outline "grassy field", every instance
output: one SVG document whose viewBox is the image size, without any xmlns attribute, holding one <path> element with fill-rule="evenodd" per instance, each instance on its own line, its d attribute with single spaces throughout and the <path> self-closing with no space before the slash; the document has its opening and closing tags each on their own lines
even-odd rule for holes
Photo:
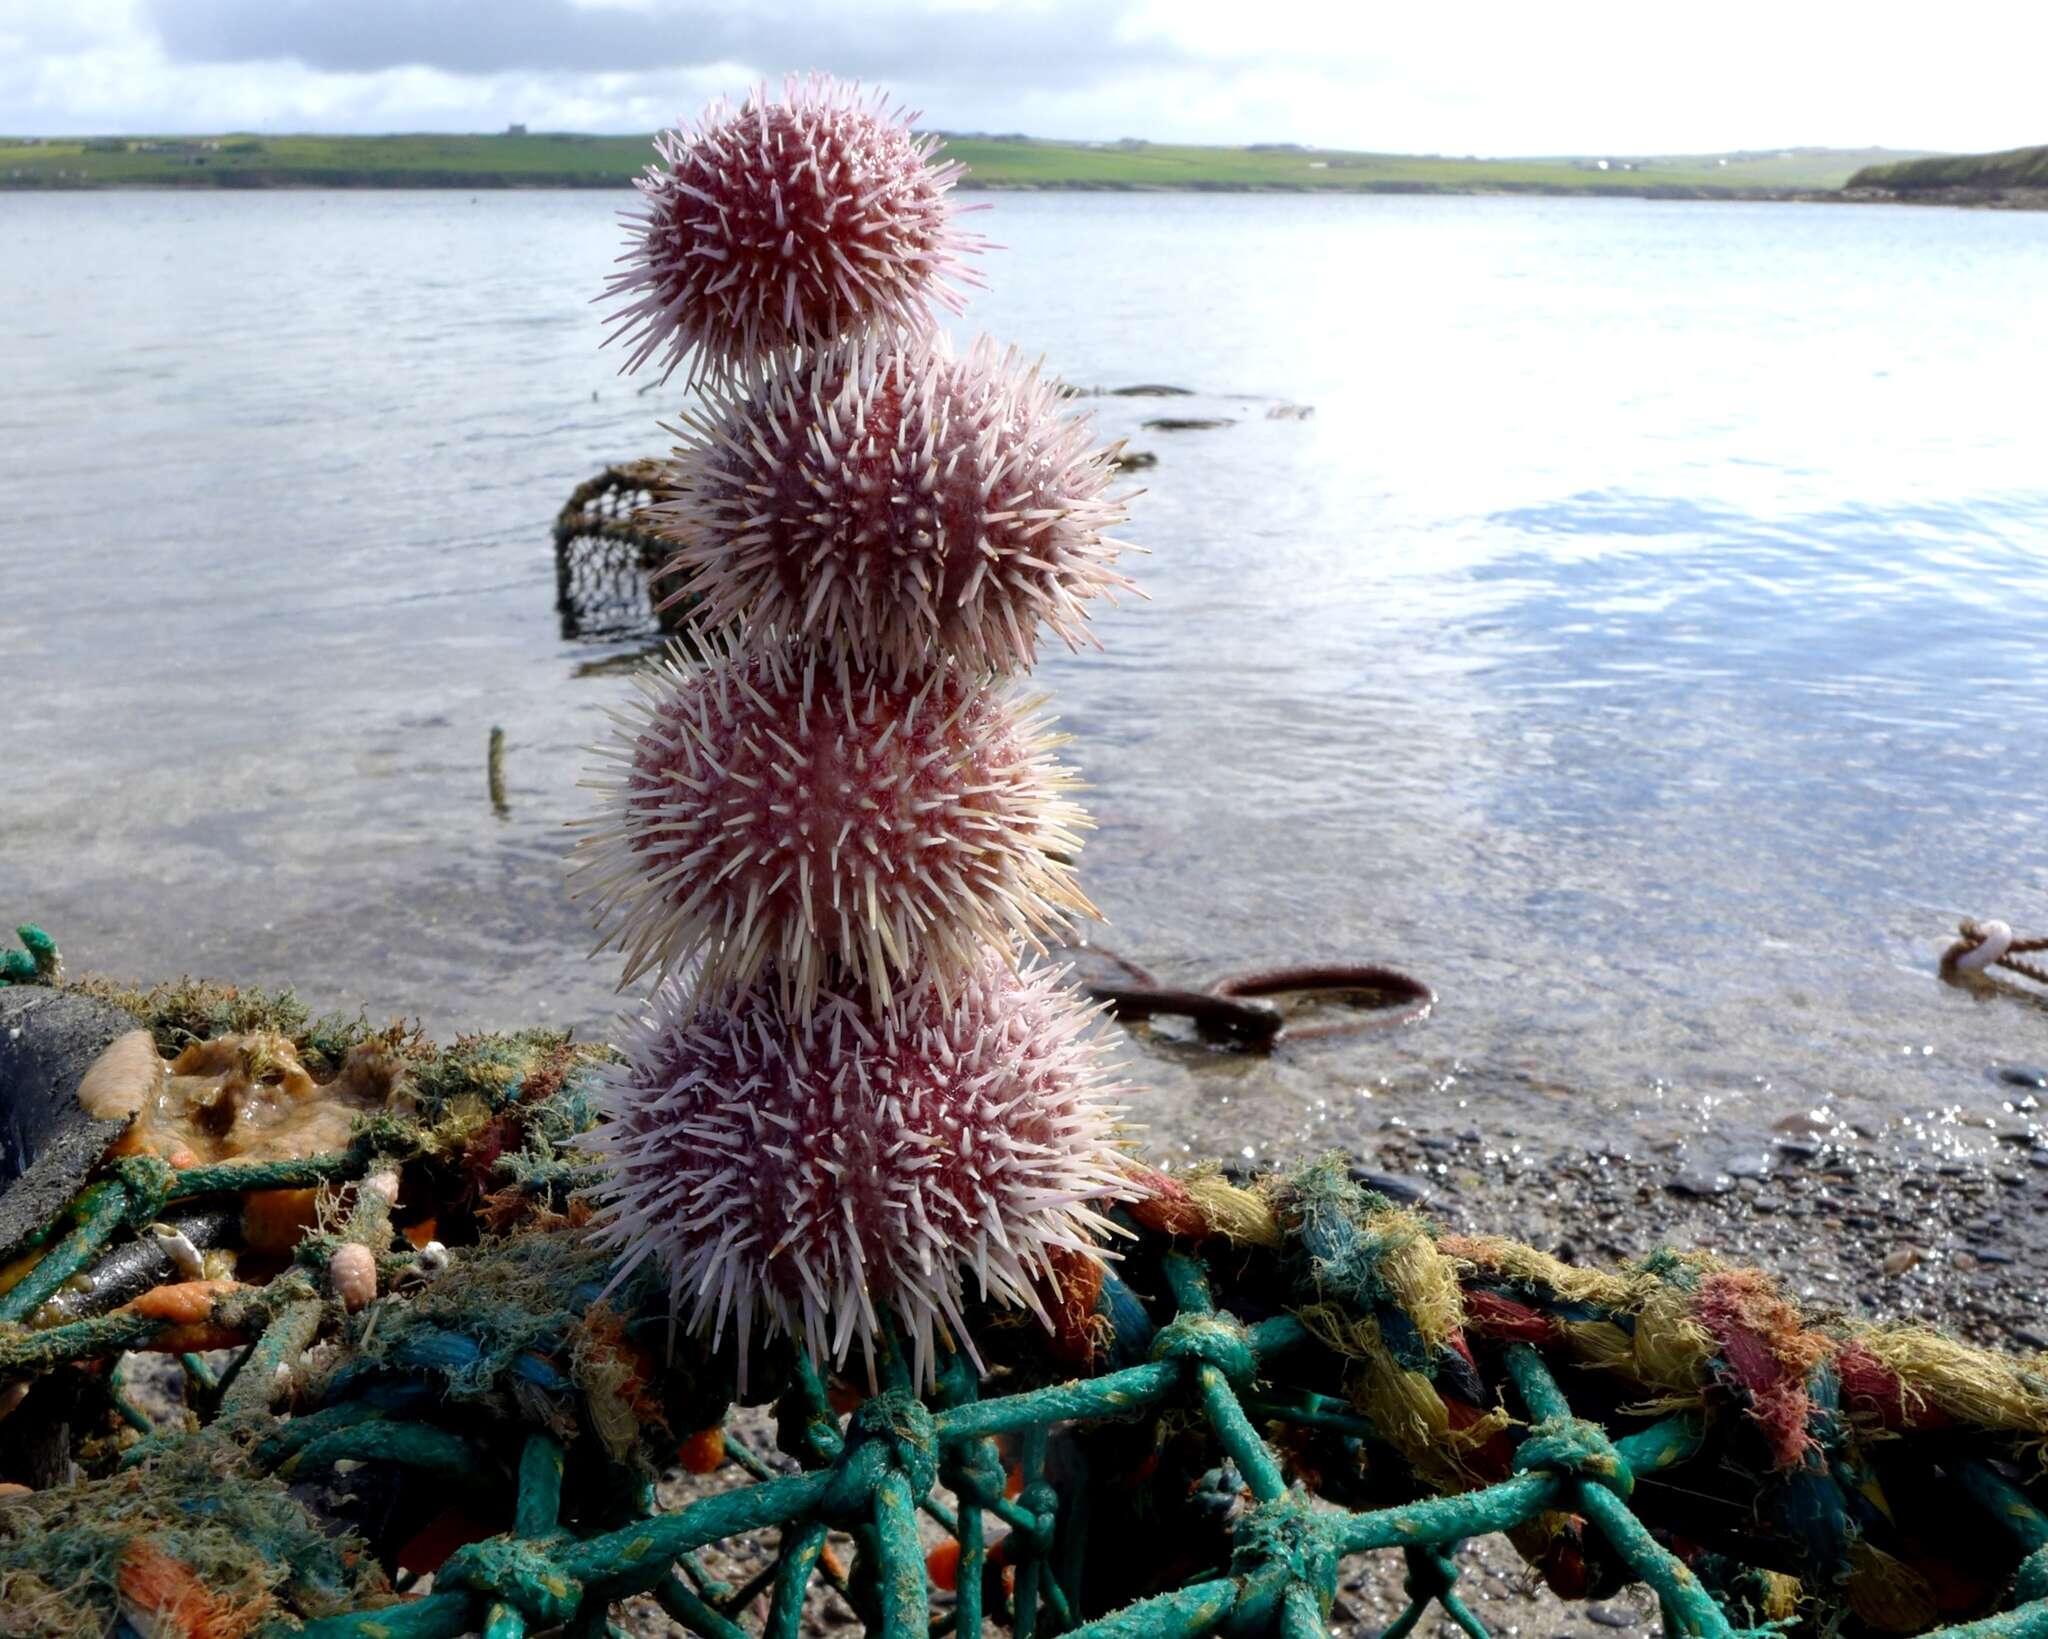
<svg viewBox="0 0 2048 1639">
<path fill-rule="evenodd" d="M 1547 191 L 1637 193 L 1662 190 L 1727 192 L 1833 190 L 1875 157 L 1872 153 L 1810 149 L 1719 155 L 1625 157 L 1563 157 L 1484 159 L 1273 148 L 1228 148 L 1143 144 L 1077 145 L 961 138 L 949 144 L 949 153 L 968 164 L 971 181 L 986 186 L 1219 188 L 1269 188 L 1348 191 Z"/>
<path fill-rule="evenodd" d="M 1977 155 L 1937 156 L 1896 163 L 1874 164 L 1856 172 L 1849 185 L 1909 193 L 1956 188 L 1998 189 L 2003 188 L 2048 189 L 2048 145 Z"/>
<path fill-rule="evenodd" d="M 968 165 L 967 186 L 1126 189 L 1739 194 L 1834 191 L 1871 164 L 1908 157 L 1892 151 L 1804 149 L 1694 156 L 1490 159 L 1375 154 L 1287 147 L 1199 147 L 1133 142 L 1086 144 L 963 136 L 949 142 L 947 153 Z M 623 187 L 652 156 L 646 136 L 535 135 L 251 136 L 42 140 L 0 137 L 0 187 L 185 186 L 212 187 Z"/>
</svg>

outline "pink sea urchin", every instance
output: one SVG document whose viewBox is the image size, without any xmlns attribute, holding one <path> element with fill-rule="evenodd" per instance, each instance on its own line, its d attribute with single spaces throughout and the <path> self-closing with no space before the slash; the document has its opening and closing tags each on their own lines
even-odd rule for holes
<svg viewBox="0 0 2048 1639">
<path fill-rule="evenodd" d="M 940 979 L 976 966 L 983 945 L 1045 930 L 1091 909 L 1070 863 L 1086 818 L 1071 796 L 1072 776 L 1052 756 L 1063 740 L 1032 709 L 948 666 L 899 681 L 798 652 L 768 633 L 759 646 L 690 663 L 678 653 L 639 674 L 642 697 L 609 747 L 608 808 L 580 849 L 572 883 L 594 898 L 600 934 L 626 954 L 626 984 L 657 962 L 671 972 L 699 956 L 705 994 L 751 982 L 771 961 L 800 1009 L 819 991 L 835 961 L 887 1001 L 894 978 L 928 965 Z"/>
<path fill-rule="evenodd" d="M 1045 1314 L 1041 1293 L 1059 1290 L 1050 1255 L 1059 1248 L 1091 1255 L 1107 1225 L 1096 1207 L 1134 1194 L 1116 1145 L 1114 1087 L 1101 1066 L 1089 1010 L 1044 967 L 1017 971 L 992 951 L 961 980 L 943 989 L 928 975 L 912 980 L 886 1005 L 829 992 L 807 1016 L 791 1014 L 775 986 L 763 983 L 716 1003 L 696 1003 L 672 977 L 621 1041 L 625 1057 L 598 1098 L 602 1122 L 584 1141 L 607 1166 L 594 1233 L 618 1253 L 620 1277 L 651 1256 L 667 1278 L 677 1313 L 714 1340 L 733 1327 L 744 1387 L 748 1343 L 756 1327 L 793 1336 L 819 1362 L 843 1363 L 856 1339 L 872 1373 L 877 1329 L 893 1314 L 921 1384 L 930 1382 L 940 1348 L 952 1343 L 979 1363 L 963 1322 L 964 1275 L 971 1270 L 978 1296 Z"/>
<path fill-rule="evenodd" d="M 941 652 L 978 671 L 1029 668 L 1043 626 L 1074 648 L 1083 634 L 1087 600 L 1131 585 L 1112 568 L 1120 545 L 1103 533 L 1126 515 L 1109 494 L 1115 451 L 1090 448 L 1087 421 L 1062 414 L 1054 386 L 984 339 L 957 357 L 941 334 L 911 337 L 872 335 L 776 360 L 761 376 L 718 395 L 688 422 L 680 494 L 655 513 L 680 547 L 672 569 L 693 571 L 686 588 L 716 621 L 774 625 L 883 668 L 915 668 Z"/>
<path fill-rule="evenodd" d="M 622 304 L 612 316 L 629 347 L 629 370 L 662 352 L 665 372 L 692 357 L 692 378 L 719 378 L 788 348 L 814 345 L 879 324 L 918 326 L 928 323 L 933 301 L 957 312 L 962 298 L 945 281 L 950 273 L 972 282 L 958 258 L 983 246 L 957 229 L 950 193 L 961 166 L 934 162 L 938 139 L 915 136 L 903 111 L 827 78 L 789 79 L 779 102 L 760 88 L 736 111 L 720 99 L 695 124 L 661 134 L 656 145 L 662 161 L 639 180 L 645 210 L 627 217 L 633 226 L 624 268 L 608 282 L 606 297 Z"/>
</svg>

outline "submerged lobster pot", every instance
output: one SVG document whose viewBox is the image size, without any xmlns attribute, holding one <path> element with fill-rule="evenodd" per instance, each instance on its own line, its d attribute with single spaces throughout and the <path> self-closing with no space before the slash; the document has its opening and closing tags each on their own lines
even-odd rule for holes
<svg viewBox="0 0 2048 1639">
<path fill-rule="evenodd" d="M 631 636 L 655 626 L 665 633 L 680 632 L 691 602 L 687 598 L 661 608 L 677 584 L 660 573 L 675 547 L 649 527 L 644 510 L 675 495 L 678 484 L 673 469 L 661 461 L 645 460 L 613 465 L 572 492 L 557 518 L 553 532 L 557 577 L 557 608 L 563 636 L 569 639 Z"/>
</svg>

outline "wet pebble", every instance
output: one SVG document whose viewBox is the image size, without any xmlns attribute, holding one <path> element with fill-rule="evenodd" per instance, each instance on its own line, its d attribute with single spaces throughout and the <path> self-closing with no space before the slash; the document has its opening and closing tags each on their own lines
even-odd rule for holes
<svg viewBox="0 0 2048 1639">
<path fill-rule="evenodd" d="M 1729 1193 L 1734 1187 L 1734 1181 L 1728 1174 L 1703 1168 L 1690 1167 L 1682 1170 L 1667 1182 L 1666 1189 L 1672 1193 L 1693 1197 L 1711 1197 Z"/>
<path fill-rule="evenodd" d="M 1355 1166 L 1348 1169 L 1351 1180 L 1394 1201 L 1412 1203 L 1424 1200 L 1431 1193 L 1428 1187 L 1413 1179 L 1361 1167 Z"/>
<path fill-rule="evenodd" d="M 1996 1079 L 2003 1084 L 2027 1089 L 2048 1091 L 2048 1069 L 2025 1065 L 2001 1066 L 1995 1073 Z"/>
<path fill-rule="evenodd" d="M 1636 1616 L 1609 1604 L 1590 1604 L 1585 1609 L 1584 1615 L 1593 1622 L 1609 1628 L 1628 1628 L 1636 1625 Z"/>
</svg>

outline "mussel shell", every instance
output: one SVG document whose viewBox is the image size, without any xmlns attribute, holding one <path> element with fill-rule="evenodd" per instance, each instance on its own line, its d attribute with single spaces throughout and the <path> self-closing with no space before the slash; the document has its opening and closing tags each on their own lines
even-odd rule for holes
<svg viewBox="0 0 2048 1639">
<path fill-rule="evenodd" d="M 127 1241 L 101 1257 L 74 1283 L 68 1284 L 48 1300 L 36 1323 L 56 1324 L 106 1313 L 160 1284 L 182 1278 L 165 1249 L 154 1235 L 144 1234 Z M 164 1222 L 183 1233 L 201 1251 L 230 1244 L 239 1230 L 239 1209 L 215 1207 L 168 1217 Z"/>
</svg>

